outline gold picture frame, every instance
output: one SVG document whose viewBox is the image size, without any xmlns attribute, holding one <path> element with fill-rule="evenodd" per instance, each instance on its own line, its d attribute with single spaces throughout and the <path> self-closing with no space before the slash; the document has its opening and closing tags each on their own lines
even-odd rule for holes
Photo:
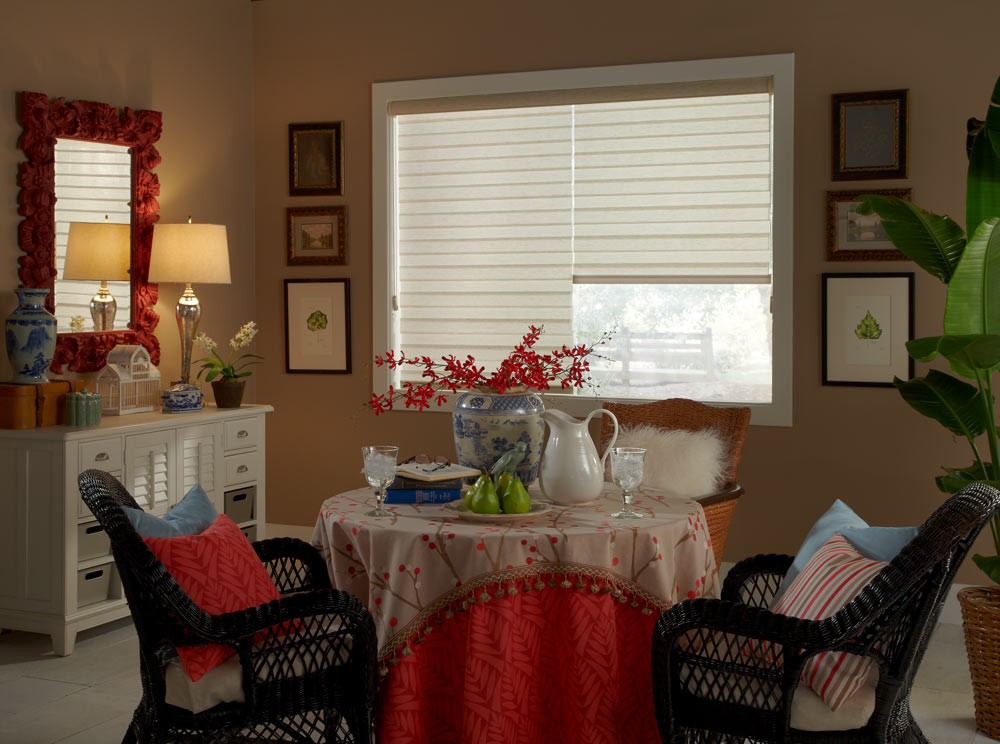
<svg viewBox="0 0 1000 744">
<path fill-rule="evenodd" d="M 291 196 L 332 195 L 344 195 L 344 155 L 343 122 L 289 124 L 289 192 Z"/>
<path fill-rule="evenodd" d="M 286 208 L 286 237 L 287 265 L 347 265 L 346 216 L 346 206 L 331 206 L 292 208 Z"/>
<path fill-rule="evenodd" d="M 832 96 L 833 139 L 832 181 L 907 178 L 908 126 L 908 89 L 836 94 Z"/>
<path fill-rule="evenodd" d="M 878 215 L 858 215 L 855 210 L 859 203 L 859 197 L 865 194 L 893 197 L 912 202 L 912 189 L 903 189 L 844 191 L 827 191 L 826 196 L 826 260 L 831 261 L 884 261 L 907 260 L 906 256 L 895 247 L 885 233 Z"/>
</svg>

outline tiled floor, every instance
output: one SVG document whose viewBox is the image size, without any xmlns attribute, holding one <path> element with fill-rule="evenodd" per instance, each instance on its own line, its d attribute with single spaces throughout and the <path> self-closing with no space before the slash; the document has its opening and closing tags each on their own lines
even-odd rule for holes
<svg viewBox="0 0 1000 744">
<path fill-rule="evenodd" d="M 80 634 L 74 654 L 65 658 L 53 656 L 48 636 L 16 632 L 0 636 L 0 743 L 9 744 L 118 744 L 140 694 L 137 664 L 137 638 L 128 619 Z M 941 624 L 935 632 L 919 672 L 911 699 L 914 715 L 933 744 L 992 744 L 992 740 L 974 730 L 972 694 L 960 625 Z"/>
</svg>

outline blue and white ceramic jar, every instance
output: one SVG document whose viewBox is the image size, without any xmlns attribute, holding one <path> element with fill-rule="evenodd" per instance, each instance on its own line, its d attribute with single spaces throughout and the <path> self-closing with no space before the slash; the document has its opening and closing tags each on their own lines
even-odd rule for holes
<svg viewBox="0 0 1000 744">
<path fill-rule="evenodd" d="M 18 288 L 16 292 L 20 304 L 5 320 L 6 351 L 14 372 L 12 382 L 24 384 L 40 384 L 49 382 L 47 372 L 54 358 L 57 337 L 56 318 L 44 308 L 44 302 L 48 289 Z"/>
<path fill-rule="evenodd" d="M 541 396 L 533 391 L 522 391 L 500 394 L 476 390 L 463 393 L 458 397 L 453 413 L 453 433 L 459 464 L 489 472 L 500 456 L 515 448 L 519 442 L 525 442 L 527 453 L 516 470 L 516 474 L 526 486 L 537 478 L 545 432 L 545 425 L 541 418 L 544 406 Z"/>
</svg>

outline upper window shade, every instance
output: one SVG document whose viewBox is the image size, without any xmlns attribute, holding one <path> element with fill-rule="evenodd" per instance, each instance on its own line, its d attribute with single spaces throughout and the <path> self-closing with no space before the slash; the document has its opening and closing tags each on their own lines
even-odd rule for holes
<svg viewBox="0 0 1000 744">
<path fill-rule="evenodd" d="M 501 359 L 530 324 L 546 326 L 546 341 L 554 346 L 572 342 L 572 283 L 601 283 L 769 283 L 771 275 L 771 111 L 769 78 L 402 101 L 394 101 L 388 110 L 394 118 L 398 333 L 401 347 L 432 356 L 460 347 L 488 367 Z"/>
</svg>

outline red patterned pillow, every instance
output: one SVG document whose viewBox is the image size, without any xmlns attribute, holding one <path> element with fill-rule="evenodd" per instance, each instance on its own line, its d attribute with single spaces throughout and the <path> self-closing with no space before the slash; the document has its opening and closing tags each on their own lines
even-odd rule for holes
<svg viewBox="0 0 1000 744">
<path fill-rule="evenodd" d="M 888 563 L 864 558 L 840 533 L 836 533 L 814 554 L 775 607 L 774 612 L 804 619 L 819 620 L 832 616 L 854 598 Z M 810 687 L 836 712 L 865 682 L 872 664 L 871 658 L 842 652 L 822 652 L 806 662 L 800 679 Z"/>
<path fill-rule="evenodd" d="M 215 615 L 247 609 L 280 598 L 280 594 L 250 543 L 230 517 L 221 514 L 207 529 L 197 535 L 167 538 L 143 538 L 146 543 L 192 600 L 205 612 Z M 204 674 L 220 664 L 234 653 L 234 648 L 218 644 L 201 646 L 184 646 L 177 649 L 179 658 L 192 681 L 198 681 Z"/>
</svg>

